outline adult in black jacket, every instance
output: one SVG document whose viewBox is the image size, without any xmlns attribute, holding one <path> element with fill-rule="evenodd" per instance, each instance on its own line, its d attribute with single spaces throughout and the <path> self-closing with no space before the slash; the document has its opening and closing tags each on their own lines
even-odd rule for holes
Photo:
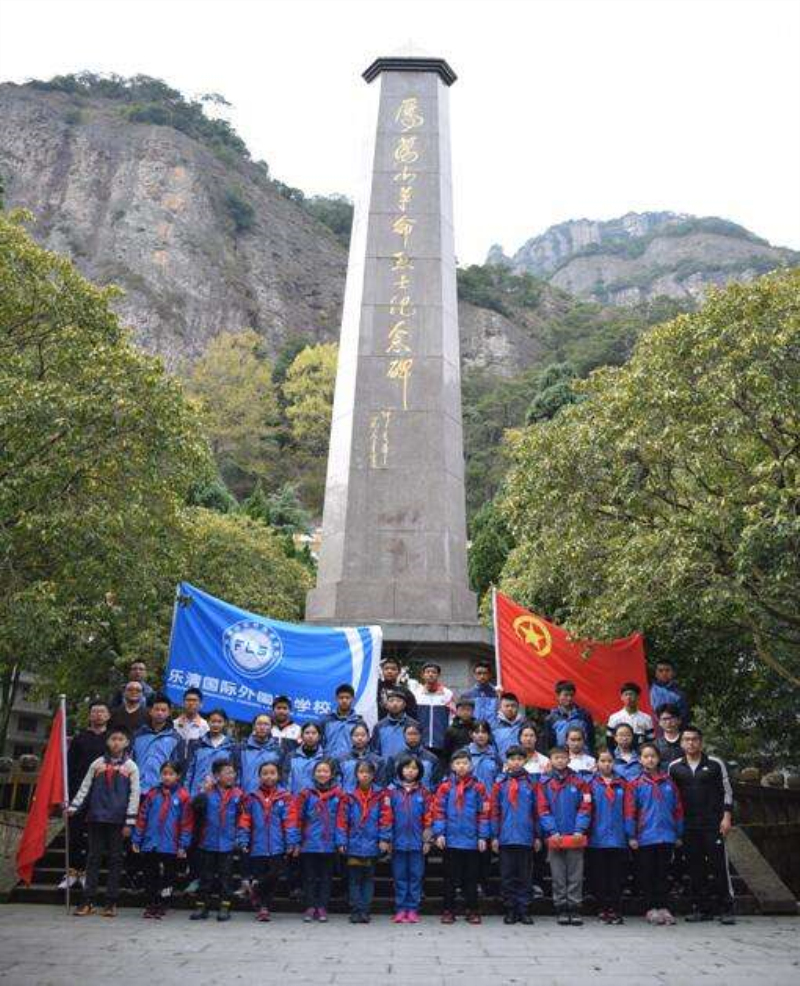
<svg viewBox="0 0 800 986">
<path fill-rule="evenodd" d="M 704 752 L 701 729 L 688 725 L 682 730 L 681 741 L 683 756 L 669 765 L 669 773 L 680 793 L 684 811 L 684 845 L 692 886 L 693 909 L 686 919 L 693 922 L 712 919 L 716 912 L 722 924 L 733 924 L 733 895 L 724 840 L 732 825 L 733 797 L 727 770 L 723 761 Z"/>
<path fill-rule="evenodd" d="M 67 756 L 67 775 L 69 800 L 72 801 L 78 791 L 91 763 L 96 759 L 105 755 L 110 713 L 108 705 L 102 701 L 95 701 L 90 705 L 88 728 L 77 732 L 70 741 Z M 69 834 L 70 868 L 62 883 L 62 888 L 68 884 L 72 887 L 81 877 L 85 868 L 87 848 L 87 831 L 84 812 L 80 812 L 69 819 Z"/>
</svg>

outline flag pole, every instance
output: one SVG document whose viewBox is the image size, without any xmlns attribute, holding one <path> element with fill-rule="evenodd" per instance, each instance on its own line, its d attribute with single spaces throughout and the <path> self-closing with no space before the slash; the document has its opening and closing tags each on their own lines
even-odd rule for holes
<svg viewBox="0 0 800 986">
<path fill-rule="evenodd" d="M 65 849 L 65 874 L 66 880 L 65 901 L 66 911 L 69 915 L 71 903 L 70 872 L 70 845 L 69 816 L 67 811 L 69 803 L 67 744 L 66 695 L 62 693 L 58 696 L 61 716 L 61 734 L 62 770 L 64 801 L 62 808 L 64 823 Z"/>
<path fill-rule="evenodd" d="M 493 629 L 495 657 L 497 678 L 497 686 L 502 689 L 502 672 L 500 651 L 499 644 L 499 637 L 497 613 L 497 594 L 496 587 L 492 584 L 492 607 Z"/>
</svg>

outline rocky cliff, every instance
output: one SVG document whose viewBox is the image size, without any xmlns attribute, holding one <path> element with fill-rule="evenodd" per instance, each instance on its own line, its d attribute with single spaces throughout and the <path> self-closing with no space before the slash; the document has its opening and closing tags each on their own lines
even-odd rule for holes
<svg viewBox="0 0 800 986">
<path fill-rule="evenodd" d="M 775 247 L 734 223 L 713 217 L 702 218 L 668 212 L 628 213 L 621 218 L 600 222 L 583 219 L 570 221 L 551 227 L 543 234 L 529 240 L 511 257 L 507 257 L 499 245 L 492 246 L 486 263 L 505 265 L 516 272 L 527 272 L 546 279 L 552 284 L 580 297 L 620 305 L 632 305 L 662 296 L 691 301 L 699 300 L 710 285 L 724 284 L 732 280 L 748 280 L 775 268 L 800 263 L 800 253 Z"/>
</svg>

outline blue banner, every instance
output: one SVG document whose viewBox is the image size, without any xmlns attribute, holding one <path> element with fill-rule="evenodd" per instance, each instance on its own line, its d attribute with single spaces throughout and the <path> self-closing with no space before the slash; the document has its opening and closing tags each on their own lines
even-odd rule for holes
<svg viewBox="0 0 800 986">
<path fill-rule="evenodd" d="M 179 704 L 187 687 L 197 687 L 203 692 L 205 710 L 220 706 L 236 720 L 249 721 L 261 710 L 270 710 L 274 696 L 287 695 L 292 699 L 294 720 L 301 723 L 318 719 L 335 708 L 335 687 L 344 682 L 352 684 L 356 694 L 355 708 L 372 728 L 377 718 L 377 682 L 382 638 L 381 627 L 330 628 L 281 622 L 239 609 L 185 582 L 178 586 L 166 678 L 167 695 Z"/>
</svg>

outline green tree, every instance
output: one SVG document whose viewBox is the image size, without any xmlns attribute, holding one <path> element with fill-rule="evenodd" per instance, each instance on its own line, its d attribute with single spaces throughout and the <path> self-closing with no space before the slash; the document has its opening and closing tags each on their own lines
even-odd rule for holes
<svg viewBox="0 0 800 986">
<path fill-rule="evenodd" d="M 279 412 L 276 390 L 272 382 L 272 364 L 266 356 L 263 339 L 251 329 L 236 333 L 222 333 L 210 342 L 205 352 L 192 369 L 187 380 L 187 389 L 200 402 L 206 432 L 223 478 L 236 494 L 250 492 L 259 477 L 265 479 L 271 476 L 278 450 Z"/>
<path fill-rule="evenodd" d="M 800 682 L 800 471 L 800 272 L 793 271 L 713 293 L 701 310 L 645 332 L 625 367 L 599 370 L 575 388 L 586 400 L 564 408 L 551 420 L 517 434 L 502 509 L 516 542 L 504 572 L 503 584 L 515 598 L 565 622 L 574 633 L 604 639 L 641 629 L 661 648 L 674 638 L 676 624 L 699 628 L 695 639 L 708 642 L 685 656 L 695 675 L 718 679 L 721 687 L 758 667 L 758 676 L 795 690 Z M 716 670 L 708 667 L 714 653 L 720 662 Z"/>
<path fill-rule="evenodd" d="M 0 215 L 0 624 L 0 678 L 7 693 L 20 667 L 73 688 L 90 665 L 96 680 L 116 657 L 130 654 L 130 638 L 117 632 L 114 615 L 118 600 L 127 600 L 143 620 L 153 613 L 153 587 L 159 572 L 174 562 L 182 531 L 181 514 L 189 486 L 212 475 L 211 460 L 196 410 L 185 398 L 179 383 L 165 374 L 161 362 L 134 349 L 110 307 L 116 290 L 91 286 L 68 261 L 37 246 L 24 229 L 22 214 Z"/>
<path fill-rule="evenodd" d="M 288 369 L 282 391 L 286 402 L 286 414 L 294 441 L 310 455 L 321 456 L 327 453 L 338 355 L 338 346 L 334 343 L 324 343 L 307 347 L 299 352 Z"/>
<path fill-rule="evenodd" d="M 506 561 L 514 543 L 506 522 L 495 501 L 489 501 L 478 510 L 473 517 L 469 527 L 470 539 L 468 554 L 468 567 L 470 584 L 481 599 L 492 586 L 498 584 Z"/>
</svg>

